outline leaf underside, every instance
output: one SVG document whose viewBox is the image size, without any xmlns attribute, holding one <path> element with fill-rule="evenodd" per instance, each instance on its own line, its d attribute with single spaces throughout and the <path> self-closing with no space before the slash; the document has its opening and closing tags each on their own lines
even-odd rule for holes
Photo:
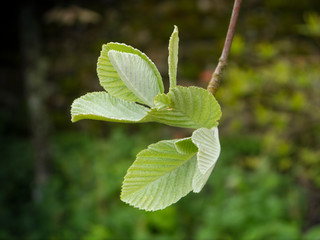
<svg viewBox="0 0 320 240">
<path fill-rule="evenodd" d="M 176 140 L 171 140 L 167 141 L 161 141 L 155 144 L 150 145 L 147 149 L 142 151 L 137 155 L 137 159 L 129 169 L 123 183 L 122 188 L 121 199 L 125 202 L 135 207 L 149 211 L 153 211 L 162 209 L 176 202 L 188 193 L 193 190 L 192 183 L 196 168 L 196 159 L 195 152 L 183 153 L 177 151 L 175 144 Z"/>
<path fill-rule="evenodd" d="M 134 48 L 125 44 L 115 43 L 109 43 L 103 45 L 100 55 L 98 59 L 97 67 L 97 71 L 100 83 L 103 88 L 112 95 L 118 98 L 123 99 L 127 101 L 139 102 L 141 101 L 126 85 L 121 79 L 115 68 L 113 67 L 109 58 L 108 53 L 111 49 L 119 52 L 127 53 L 131 53 L 136 55 L 140 57 L 147 62 L 150 67 L 152 68 L 153 72 L 157 79 L 158 85 L 161 93 L 164 89 L 161 76 L 155 65 L 153 63 L 145 54 Z"/>
<path fill-rule="evenodd" d="M 168 95 L 160 94 L 154 99 L 155 107 L 150 110 L 149 114 L 153 119 L 154 121 L 177 127 L 198 129 L 202 127 L 211 128 L 218 125 L 218 121 L 221 116 L 221 110 L 219 105 L 213 95 L 203 88 L 193 87 L 187 87 L 177 86 L 169 91 Z"/>
<path fill-rule="evenodd" d="M 94 93 L 89 93 L 79 98 L 74 101 L 71 107 L 72 123 L 84 119 L 89 119 L 109 121 L 116 122 L 140 122 L 144 121 L 147 114 L 148 108 L 140 105 L 117 98 L 105 92 L 92 92 Z"/>
<path fill-rule="evenodd" d="M 197 160 L 197 168 L 193 180 L 193 191 L 197 193 L 200 192 L 203 187 L 206 183 L 215 165 L 220 153 L 220 145 L 218 133 L 218 129 L 219 128 L 215 127 L 211 129 L 201 128 L 194 131 L 191 138 L 193 143 L 198 147 Z"/>
<path fill-rule="evenodd" d="M 153 106 L 153 100 L 155 96 L 161 93 L 157 78 L 148 62 L 143 59 L 138 55 L 130 53 L 125 53 L 117 51 L 112 50 L 108 52 L 109 58 L 113 66 L 116 70 L 122 80 L 129 89 L 140 99 L 138 101 L 150 106 Z"/>
<path fill-rule="evenodd" d="M 208 171 L 204 174 L 201 173 L 198 167 L 196 167 L 196 168 L 192 183 L 193 192 L 198 193 L 200 192 L 206 183 L 210 176 L 214 167 L 214 164 L 212 167 L 208 169 Z"/>
<path fill-rule="evenodd" d="M 202 128 L 195 130 L 192 135 L 192 139 L 193 143 L 197 146 L 199 150 L 197 154 L 198 163 L 198 167 L 201 173 L 204 174 L 215 164 L 220 154 L 220 145 L 218 133 L 218 127 L 211 128 L 213 129 Z"/>
</svg>

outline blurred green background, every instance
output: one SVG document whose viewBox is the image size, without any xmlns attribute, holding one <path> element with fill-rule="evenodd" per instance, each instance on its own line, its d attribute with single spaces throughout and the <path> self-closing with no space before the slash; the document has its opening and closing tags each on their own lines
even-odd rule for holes
<svg viewBox="0 0 320 240">
<path fill-rule="evenodd" d="M 70 120 L 70 106 L 73 100 L 87 92 L 101 90 L 96 73 L 96 64 L 102 44 L 113 41 L 126 43 L 143 51 L 154 61 L 168 87 L 167 62 L 167 44 L 174 25 L 179 26 L 180 38 L 178 84 L 206 87 L 220 55 L 234 1 L 198 0 L 157 1 L 153 0 L 30 1 L 11 2 L 6 9 L 11 16 L 2 15 L 2 43 L 0 75 L 0 146 L 1 154 L 0 177 L 0 239 L 198 239 L 303 239 L 320 240 L 320 0 L 244 0 L 227 68 L 216 96 L 222 107 L 223 115 L 220 125 L 221 155 L 210 179 L 200 194 L 191 193 L 172 206 L 157 212 L 144 212 L 129 206 L 119 200 L 121 184 L 126 171 L 139 151 L 160 140 L 190 136 L 191 131 L 152 123 L 132 125 L 83 120 L 73 125 Z"/>
</svg>

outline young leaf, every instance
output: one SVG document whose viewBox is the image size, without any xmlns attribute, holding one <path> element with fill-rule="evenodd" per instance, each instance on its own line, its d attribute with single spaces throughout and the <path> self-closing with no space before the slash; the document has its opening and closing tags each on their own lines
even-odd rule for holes
<svg viewBox="0 0 320 240">
<path fill-rule="evenodd" d="M 107 92 L 113 96 L 127 101 L 131 101 L 135 102 L 140 101 L 139 98 L 132 93 L 121 79 L 117 72 L 112 65 L 109 59 L 108 54 L 108 52 L 112 49 L 108 44 L 102 46 L 102 50 L 99 58 L 98 59 L 97 68 L 97 72 L 99 80 L 101 85 Z"/>
<path fill-rule="evenodd" d="M 170 85 L 170 89 L 176 87 L 177 66 L 178 62 L 178 42 L 179 44 L 178 30 L 177 26 L 174 26 L 174 30 L 170 38 L 169 42 L 169 46 L 168 48 L 169 52 L 168 63 L 169 75 Z"/>
<path fill-rule="evenodd" d="M 115 69 L 112 65 L 108 55 L 108 52 L 111 50 L 127 53 L 131 53 L 139 56 L 148 63 L 157 79 L 157 83 L 160 89 L 160 93 L 164 91 L 164 89 L 161 76 L 155 65 L 153 63 L 145 54 L 134 48 L 130 46 L 124 44 L 116 43 L 110 43 L 102 45 L 102 50 L 100 56 L 98 60 L 97 69 L 98 76 L 102 87 L 112 95 L 119 98 L 129 101 L 140 101 L 140 99 L 133 93 L 131 91 L 125 84 L 121 79 L 119 75 Z"/>
<path fill-rule="evenodd" d="M 113 66 L 116 70 L 122 80 L 131 92 L 132 92 L 139 98 L 141 102 L 150 106 L 153 106 L 153 100 L 155 96 L 162 92 L 158 84 L 157 78 L 148 62 L 143 59 L 138 55 L 130 53 L 121 52 L 113 50 L 108 51 L 108 56 Z"/>
<path fill-rule="evenodd" d="M 143 119 L 146 117 L 148 109 L 146 107 L 114 97 L 106 92 L 92 92 L 94 93 L 89 93 L 79 98 L 74 101 L 71 107 L 72 123 L 84 119 L 89 119 L 109 121 L 116 122 L 142 122 L 147 120 Z"/>
<path fill-rule="evenodd" d="M 175 141 L 175 146 L 178 152 L 181 153 L 188 154 L 197 153 L 198 149 L 196 145 L 192 142 L 191 137 L 187 138 L 180 139 Z"/>
<path fill-rule="evenodd" d="M 208 171 L 204 174 L 201 173 L 197 165 L 192 183 L 193 191 L 193 192 L 198 193 L 200 192 L 206 183 L 210 176 L 214 167 L 214 164 L 212 167 L 208 169 Z"/>
<path fill-rule="evenodd" d="M 202 128 L 195 130 L 192 135 L 192 139 L 193 143 L 197 146 L 199 150 L 197 154 L 197 164 L 199 169 L 202 174 L 206 174 L 209 170 L 210 168 L 214 166 L 220 154 L 220 145 L 218 131 L 218 127 L 211 128 L 213 129 Z"/>
<path fill-rule="evenodd" d="M 150 211 L 160 210 L 176 202 L 188 193 L 193 190 L 192 183 L 194 174 L 196 170 L 196 159 L 195 152 L 178 152 L 175 145 L 176 140 L 172 140 L 168 141 L 161 141 L 155 144 L 150 145 L 148 148 L 140 152 L 132 166 L 129 168 L 124 180 L 122 188 L 121 199 L 125 202 L 138 208 Z"/>
<path fill-rule="evenodd" d="M 212 171 L 219 156 L 220 152 L 220 146 L 218 133 L 218 129 L 219 128 L 215 127 L 211 129 L 204 128 L 198 129 L 194 131 L 191 138 L 193 143 L 198 147 L 197 160 L 197 167 L 194 175 L 192 184 L 193 188 L 193 192 L 197 193 L 200 192 L 210 176 Z"/>
<path fill-rule="evenodd" d="M 221 110 L 219 105 L 213 95 L 203 88 L 193 87 L 184 87 L 178 86 L 171 89 L 167 95 L 163 94 L 156 96 L 154 100 L 155 105 L 156 106 L 149 111 L 149 116 L 153 118 L 154 121 L 177 127 L 189 128 L 193 128 L 197 129 L 202 127 L 211 128 L 218 125 L 218 121 L 221 116 Z"/>
</svg>

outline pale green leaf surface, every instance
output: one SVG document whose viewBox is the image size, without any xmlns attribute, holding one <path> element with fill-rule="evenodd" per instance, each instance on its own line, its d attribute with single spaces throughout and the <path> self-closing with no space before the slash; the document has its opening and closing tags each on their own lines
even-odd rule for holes
<svg viewBox="0 0 320 240">
<path fill-rule="evenodd" d="M 114 43 L 112 42 L 107 44 L 108 48 L 110 48 L 110 50 L 113 50 L 121 52 L 131 53 L 139 56 L 149 64 L 153 71 L 155 76 L 157 77 L 158 85 L 162 94 L 164 92 L 164 88 L 161 75 L 160 74 L 160 73 L 155 65 L 146 54 L 142 53 L 141 51 L 137 49 L 122 43 Z"/>
<path fill-rule="evenodd" d="M 218 127 L 211 128 L 213 129 L 202 128 L 195 130 L 192 135 L 192 139 L 193 143 L 197 146 L 199 150 L 197 154 L 197 164 L 199 169 L 201 173 L 205 175 L 215 164 L 220 154 L 220 149 L 221 151 L 218 132 Z"/>
<path fill-rule="evenodd" d="M 79 98 L 74 101 L 71 107 L 72 122 L 84 119 L 89 119 L 109 121 L 116 122 L 141 122 L 146 121 L 145 118 L 147 114 L 148 108 L 134 103 L 135 102 L 129 102 L 122 99 L 116 98 L 109 94 L 105 92 L 92 92 L 94 93 L 89 93 Z"/>
<path fill-rule="evenodd" d="M 153 211 L 162 209 L 176 202 L 188 193 L 193 190 L 192 183 L 193 178 L 196 168 L 196 158 L 195 153 L 182 153 L 177 151 L 175 144 L 175 140 L 170 140 L 168 141 L 161 141 L 155 144 L 150 145 L 148 148 L 142 151 L 137 155 L 137 159 L 129 169 L 123 183 L 122 188 L 121 199 L 125 202 L 135 207 L 149 211 Z"/>
<path fill-rule="evenodd" d="M 143 59 L 138 55 L 130 53 L 121 52 L 113 50 L 108 51 L 108 56 L 113 66 L 116 70 L 122 80 L 131 92 L 132 92 L 139 98 L 141 102 L 150 106 L 153 106 L 153 100 L 155 96 L 162 92 L 158 84 L 157 78 L 148 62 Z"/>
<path fill-rule="evenodd" d="M 201 173 L 198 166 L 196 168 L 192 183 L 193 191 L 193 192 L 198 193 L 200 192 L 206 183 L 210 176 L 214 167 L 214 164 L 213 166 L 209 168 L 207 172 L 204 174 Z"/>
<path fill-rule="evenodd" d="M 178 86 L 171 89 L 167 95 L 161 94 L 155 97 L 154 102 L 155 106 L 149 112 L 149 116 L 153 118 L 154 121 L 166 124 L 172 126 L 187 128 L 193 128 L 197 129 L 202 127 L 211 128 L 218 125 L 218 121 L 221 116 L 221 110 L 219 105 L 213 95 L 203 88 L 195 87 L 186 87 Z"/>
<path fill-rule="evenodd" d="M 109 58 L 108 53 L 111 50 L 119 51 L 120 52 L 131 53 L 139 56 L 147 62 L 152 69 L 157 79 L 158 85 L 161 91 L 159 92 L 163 92 L 164 90 L 162 79 L 160 74 L 153 62 L 142 52 L 132 47 L 125 44 L 117 43 L 111 43 L 102 45 L 102 49 L 99 59 L 98 57 L 97 71 L 100 83 L 104 89 L 114 96 L 128 101 L 140 101 L 140 99 L 135 96 L 131 91 L 125 84 L 121 79 L 119 75 L 115 69 L 112 65 Z"/>
<path fill-rule="evenodd" d="M 170 107 L 171 101 L 166 94 L 162 93 L 164 94 L 161 94 L 157 95 L 154 99 L 154 105 L 153 110 L 159 110 L 168 108 L 169 105 Z"/>
<path fill-rule="evenodd" d="M 169 41 L 169 45 L 168 49 L 169 51 L 168 63 L 169 75 L 170 85 L 170 89 L 176 87 L 176 83 L 178 58 L 178 45 L 179 43 L 178 30 L 177 26 L 174 26 L 174 30 L 171 36 Z"/>
<path fill-rule="evenodd" d="M 187 138 L 185 138 L 176 140 L 175 142 L 175 146 L 177 150 L 179 153 L 188 154 L 197 153 L 198 149 L 197 147 L 192 141 L 191 137 Z"/>
<path fill-rule="evenodd" d="M 107 44 L 102 45 L 102 50 L 99 58 L 98 59 L 97 68 L 97 72 L 99 80 L 101 85 L 107 92 L 115 97 L 128 101 L 134 101 L 132 102 L 140 101 L 127 87 L 123 81 L 121 79 L 117 72 L 112 65 L 108 56 L 108 52 L 116 46 L 111 45 Z"/>
</svg>

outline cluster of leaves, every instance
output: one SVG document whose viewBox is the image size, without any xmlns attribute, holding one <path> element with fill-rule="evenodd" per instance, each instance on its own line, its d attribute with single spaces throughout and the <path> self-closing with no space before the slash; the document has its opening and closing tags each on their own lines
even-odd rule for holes
<svg viewBox="0 0 320 240">
<path fill-rule="evenodd" d="M 143 53 L 133 47 L 117 43 L 109 43 L 103 46 L 98 62 L 97 70 L 100 83 L 106 91 L 89 93 L 75 100 L 72 105 L 71 112 L 73 122 L 83 119 L 91 119 L 118 122 L 135 123 L 152 121 L 166 124 L 171 126 L 196 129 L 191 137 L 182 139 L 161 141 L 150 146 L 138 154 L 136 160 L 128 170 L 122 186 L 121 199 L 129 204 L 144 210 L 151 211 L 162 209 L 174 203 L 191 191 L 199 193 L 207 181 L 220 154 L 220 145 L 218 135 L 218 121 L 221 116 L 221 109 L 214 96 L 204 89 L 196 87 L 184 87 L 176 85 L 176 81 L 178 57 L 178 30 L 176 26 L 169 41 L 169 55 L 168 59 L 170 86 L 169 92 L 165 94 L 161 75 L 152 61 Z"/>
</svg>

